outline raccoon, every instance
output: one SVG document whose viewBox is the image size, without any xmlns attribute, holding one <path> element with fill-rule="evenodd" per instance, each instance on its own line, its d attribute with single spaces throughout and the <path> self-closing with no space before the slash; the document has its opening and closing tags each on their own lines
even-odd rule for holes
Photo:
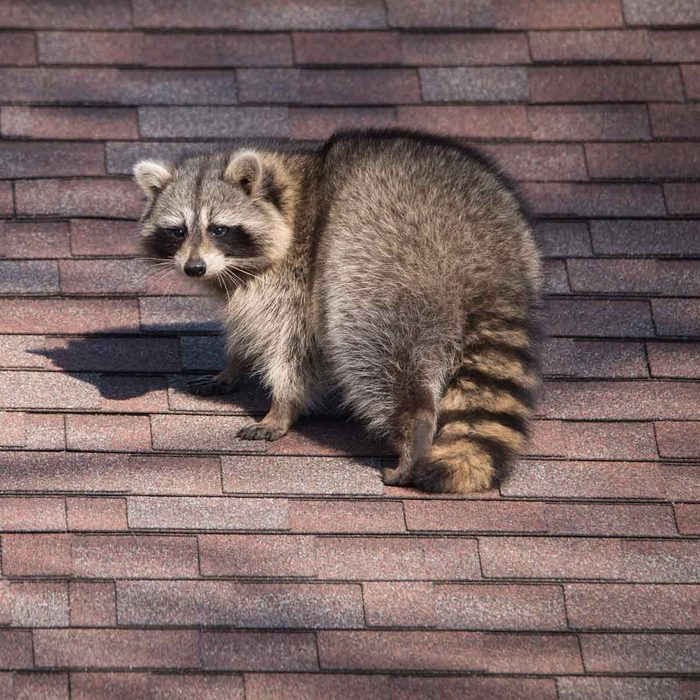
<svg viewBox="0 0 700 700">
<path fill-rule="evenodd" d="M 275 440 L 283 436 L 300 415 L 326 410 L 329 397 L 339 396 L 343 406 L 392 445 L 398 456 L 397 466 L 383 469 L 383 482 L 437 492 L 469 493 L 489 488 L 524 444 L 537 384 L 536 321 L 540 283 L 540 261 L 528 221 L 512 188 L 486 158 L 450 139 L 399 130 L 337 132 L 317 150 L 258 146 L 191 157 L 174 164 L 147 160 L 135 165 L 135 178 L 148 198 L 141 239 L 147 257 L 169 260 L 185 274 L 199 278 L 222 298 L 229 362 L 219 375 L 194 381 L 190 389 L 199 395 L 232 392 L 245 367 L 259 376 L 271 395 L 271 409 L 260 422 L 241 429 L 239 438 Z"/>
</svg>

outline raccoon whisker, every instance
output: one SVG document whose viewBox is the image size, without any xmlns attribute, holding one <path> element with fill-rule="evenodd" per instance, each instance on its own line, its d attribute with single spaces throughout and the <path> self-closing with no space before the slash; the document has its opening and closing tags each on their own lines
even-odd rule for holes
<svg viewBox="0 0 700 700">
<path fill-rule="evenodd" d="M 224 270 L 229 280 L 233 283 L 235 287 L 239 287 L 243 286 L 245 281 L 241 275 L 245 275 L 246 274 L 253 278 L 256 277 L 246 271 L 235 267 L 229 266 Z"/>
<path fill-rule="evenodd" d="M 234 281 L 230 274 L 227 270 L 224 269 L 217 273 L 217 278 L 223 282 L 224 283 L 232 281 Z"/>
<path fill-rule="evenodd" d="M 215 276 L 218 282 L 219 282 L 227 296 L 228 298 L 227 278 L 220 272 L 215 275 Z"/>
<path fill-rule="evenodd" d="M 157 283 L 164 279 L 168 276 L 171 271 L 170 267 L 163 269 L 155 269 L 146 271 L 145 273 L 138 278 L 138 282 L 144 283 L 149 282 L 153 282 Z"/>
<path fill-rule="evenodd" d="M 173 296 L 174 295 L 173 290 L 174 281 L 171 280 L 165 290 L 165 292 L 162 296 L 169 298 Z"/>
<path fill-rule="evenodd" d="M 237 269 L 239 268 L 228 268 L 227 271 L 229 275 L 231 275 L 234 279 L 238 281 L 242 281 L 242 277 L 237 273 L 243 272 L 244 271 Z"/>
<path fill-rule="evenodd" d="M 255 277 L 256 276 L 252 273 L 244 269 L 231 264 L 230 262 L 227 262 L 227 269 L 242 273 L 247 275 L 251 277 Z"/>
<path fill-rule="evenodd" d="M 233 284 L 235 286 L 239 286 L 242 282 L 241 278 L 240 278 L 230 269 L 224 269 L 219 273 L 219 277 L 224 281 L 224 286 L 228 295 L 228 290 L 226 282 Z"/>
<path fill-rule="evenodd" d="M 169 298 L 175 295 L 174 289 L 173 289 L 177 282 L 177 278 L 173 276 L 168 279 L 167 283 L 161 296 Z M 159 278 L 163 280 L 163 277 Z"/>
<path fill-rule="evenodd" d="M 234 271 L 229 271 L 229 275 L 233 282 L 233 288 L 231 291 L 231 295 L 238 288 L 244 286 L 244 280 L 238 275 Z"/>
<path fill-rule="evenodd" d="M 140 274 L 138 279 L 141 281 L 154 277 L 157 275 L 163 276 L 167 275 L 170 271 L 174 269 L 172 266 L 159 265 L 155 265 L 145 270 Z"/>
<path fill-rule="evenodd" d="M 225 278 L 236 283 L 240 283 L 241 279 L 236 273 L 237 269 L 235 267 L 227 266 L 221 270 L 221 274 Z"/>
<path fill-rule="evenodd" d="M 172 269 L 171 267 L 164 269 L 157 269 L 149 271 L 141 277 L 138 281 L 139 284 L 148 285 L 148 284 L 157 285 L 168 278 Z M 171 288 L 174 280 L 170 279 L 168 288 Z"/>
<path fill-rule="evenodd" d="M 164 260 L 157 258 L 138 258 L 138 259 L 148 263 L 149 268 L 157 268 L 159 267 L 171 269 L 176 269 L 174 262 L 170 260 Z"/>
<path fill-rule="evenodd" d="M 223 270 L 218 272 L 217 272 L 215 276 L 217 280 L 221 283 L 224 288 L 225 291 L 228 291 L 226 285 L 227 282 L 229 281 L 227 275 L 226 276 Z"/>
<path fill-rule="evenodd" d="M 240 286 L 244 284 L 244 282 L 243 278 L 240 277 L 234 273 L 231 273 L 234 277 L 238 286 Z"/>
<path fill-rule="evenodd" d="M 141 273 L 141 277 L 145 278 L 151 276 L 155 274 L 166 273 L 174 268 L 169 265 L 157 264 L 146 269 Z"/>
<path fill-rule="evenodd" d="M 232 298 L 233 294 L 231 290 L 229 289 L 229 285 L 228 281 L 220 277 L 219 280 L 227 301 L 229 303 Z"/>
<path fill-rule="evenodd" d="M 156 277 L 162 277 L 168 275 L 171 271 L 172 268 L 165 268 L 161 267 L 159 268 L 155 268 L 144 272 L 137 278 L 140 280 L 145 280 L 150 279 Z"/>
</svg>

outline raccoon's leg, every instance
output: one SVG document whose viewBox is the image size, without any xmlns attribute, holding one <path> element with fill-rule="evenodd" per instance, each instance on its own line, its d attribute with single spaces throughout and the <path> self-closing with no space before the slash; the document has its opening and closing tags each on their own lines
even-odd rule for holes
<svg viewBox="0 0 700 700">
<path fill-rule="evenodd" d="M 215 375 L 206 375 L 190 380 L 187 385 L 190 392 L 195 395 L 200 396 L 222 395 L 232 393 L 235 389 L 242 373 L 241 364 L 238 358 L 230 354 L 226 366 L 222 371 Z"/>
<path fill-rule="evenodd" d="M 270 410 L 260 422 L 243 428 L 238 432 L 237 436 L 242 439 L 251 440 L 264 440 L 273 441 L 283 437 L 300 414 L 299 410 L 296 403 L 287 401 L 283 401 L 273 398 L 272 404 Z"/>
<path fill-rule="evenodd" d="M 242 428 L 238 433 L 238 438 L 253 440 L 276 440 L 284 436 L 299 416 L 308 406 L 310 389 L 313 382 L 313 375 L 308 356 L 298 340 L 293 338 L 290 342 L 268 358 L 268 366 L 264 377 L 265 383 L 271 388 L 272 398 L 271 408 L 265 417 L 258 423 Z"/>
<path fill-rule="evenodd" d="M 432 444 L 436 423 L 436 410 L 432 409 L 419 409 L 414 412 L 410 412 L 404 415 L 403 419 L 399 421 L 400 425 L 399 431 L 400 437 L 395 443 L 398 448 L 399 454 L 398 464 L 396 468 L 385 468 L 382 473 L 383 482 L 388 485 L 402 485 L 411 482 L 413 467 L 417 460 L 423 456 Z"/>
</svg>

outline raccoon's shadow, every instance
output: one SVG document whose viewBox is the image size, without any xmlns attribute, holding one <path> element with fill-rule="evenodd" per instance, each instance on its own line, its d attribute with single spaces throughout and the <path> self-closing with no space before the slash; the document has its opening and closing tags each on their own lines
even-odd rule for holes
<svg viewBox="0 0 700 700">
<path fill-rule="evenodd" d="M 210 333 L 211 326 L 180 323 L 176 325 L 161 325 L 149 327 L 149 335 L 140 335 L 127 328 L 106 328 L 97 333 L 80 337 L 45 338 L 41 346 L 31 349 L 28 353 L 45 357 L 54 368 L 63 370 L 74 378 L 94 386 L 102 397 L 110 403 L 110 410 L 120 411 L 119 403 L 145 398 L 143 405 L 135 410 L 149 412 L 147 395 L 156 390 L 167 389 L 169 415 L 205 414 L 248 417 L 252 421 L 260 418 L 269 409 L 270 399 L 266 391 L 254 377 L 245 378 L 232 394 L 212 397 L 201 397 L 191 394 L 186 387 L 188 379 L 221 371 L 226 361 L 223 335 Z M 286 436 L 279 440 L 279 451 L 271 444 L 267 453 L 310 454 L 303 450 L 304 445 L 315 446 L 312 453 L 361 457 L 387 457 L 391 454 L 387 447 L 367 434 L 361 426 L 336 408 L 327 412 L 300 419 Z"/>
</svg>

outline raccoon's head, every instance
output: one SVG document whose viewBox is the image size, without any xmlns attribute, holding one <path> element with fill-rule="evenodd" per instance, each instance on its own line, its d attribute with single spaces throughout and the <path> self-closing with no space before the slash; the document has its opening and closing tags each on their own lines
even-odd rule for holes
<svg viewBox="0 0 700 700">
<path fill-rule="evenodd" d="M 264 271 L 283 258 L 291 242 L 293 233 L 284 212 L 286 202 L 286 174 L 273 154 L 250 151 L 239 151 L 232 154 L 198 156 L 186 159 L 177 165 L 153 160 L 140 161 L 134 168 L 135 179 L 146 195 L 148 202 L 142 221 L 142 251 L 146 258 L 171 262 L 186 275 L 212 281 L 226 287 L 235 286 Z"/>
</svg>

